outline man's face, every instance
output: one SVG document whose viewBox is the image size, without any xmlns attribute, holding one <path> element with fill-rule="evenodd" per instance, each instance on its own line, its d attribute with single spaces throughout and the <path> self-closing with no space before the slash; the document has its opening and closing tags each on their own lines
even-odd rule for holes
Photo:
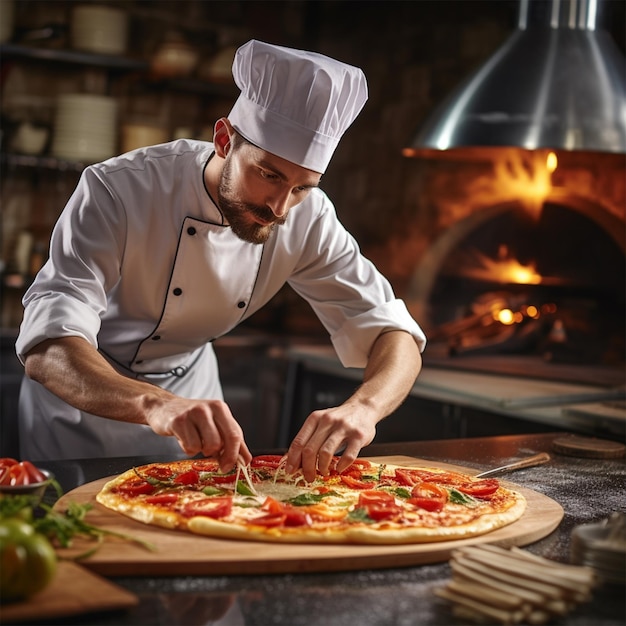
<svg viewBox="0 0 626 626">
<path fill-rule="evenodd" d="M 265 243 L 274 229 L 284 223 L 291 208 L 304 200 L 312 188 L 318 185 L 321 175 L 317 173 L 298 166 L 248 143 L 244 142 L 233 148 L 226 157 L 218 186 L 217 195 L 219 207 L 234 233 L 241 239 L 250 243 L 261 244 Z"/>
</svg>

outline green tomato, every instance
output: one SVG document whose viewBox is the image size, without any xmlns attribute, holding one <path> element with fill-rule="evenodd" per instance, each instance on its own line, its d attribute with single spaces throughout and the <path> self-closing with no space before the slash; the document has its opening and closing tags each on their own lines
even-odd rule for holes
<svg viewBox="0 0 626 626">
<path fill-rule="evenodd" d="M 53 547 L 45 536 L 36 532 L 32 526 L 26 522 L 17 518 L 8 518 L 0 521 L 0 603 L 9 602 L 27 598 L 45 588 L 52 580 L 56 572 L 57 563 L 56 554 Z"/>
</svg>

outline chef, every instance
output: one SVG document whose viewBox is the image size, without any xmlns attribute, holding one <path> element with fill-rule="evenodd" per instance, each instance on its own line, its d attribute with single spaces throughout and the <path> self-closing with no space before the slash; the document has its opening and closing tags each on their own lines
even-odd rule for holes
<svg viewBox="0 0 626 626">
<path fill-rule="evenodd" d="M 362 448 L 373 440 L 377 423 L 396 409 L 406 397 L 419 372 L 425 337 L 406 307 L 338 220 L 333 204 L 318 186 L 338 142 L 367 101 L 367 84 L 361 70 L 322 55 L 251 40 L 236 52 L 232 73 L 241 93 L 228 116 L 215 122 L 213 143 L 182 139 L 133 151 L 86 168 L 52 233 L 49 258 L 24 296 L 24 316 L 15 349 L 26 371 L 20 396 L 19 427 L 22 457 L 32 460 L 165 454 L 172 459 L 199 454 L 218 458 L 224 472 L 252 457 L 241 428 L 223 399 L 213 342 L 264 306 L 287 283 L 309 303 L 323 324 L 344 367 L 364 368 L 363 383 L 344 404 L 311 413 L 288 448 L 287 470 L 301 469 L 310 481 L 317 468 L 326 474 L 333 454 L 343 449 L 339 470 L 349 466 Z"/>
</svg>

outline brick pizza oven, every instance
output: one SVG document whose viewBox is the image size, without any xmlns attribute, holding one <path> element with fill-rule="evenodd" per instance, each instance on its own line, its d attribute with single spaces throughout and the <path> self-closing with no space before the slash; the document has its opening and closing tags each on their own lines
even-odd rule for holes
<svg viewBox="0 0 626 626">
<path fill-rule="evenodd" d="M 431 353 L 458 360 L 476 355 L 531 355 L 540 362 L 609 369 L 623 378 L 625 346 L 626 224 L 626 99 L 624 58 L 606 31 L 596 27 L 598 3 L 584 0 L 557 1 L 521 0 L 517 29 L 496 53 L 447 99 L 420 129 L 404 154 L 419 160 L 418 175 L 413 187 L 420 213 L 386 246 L 398 265 L 413 266 L 403 293 L 413 314 L 428 331 Z M 528 359 L 521 359 L 517 373 L 531 373 Z"/>
<path fill-rule="evenodd" d="M 423 161 L 420 203 L 433 215 L 428 231 L 420 221 L 408 226 L 401 240 L 389 243 L 397 251 L 422 251 L 404 294 L 412 313 L 428 329 L 431 343 L 443 342 L 448 355 L 488 353 L 536 353 L 545 358 L 562 361 L 616 365 L 624 361 L 625 218 L 626 191 L 624 155 L 598 153 L 500 148 L 478 150 L 442 160 Z"/>
</svg>

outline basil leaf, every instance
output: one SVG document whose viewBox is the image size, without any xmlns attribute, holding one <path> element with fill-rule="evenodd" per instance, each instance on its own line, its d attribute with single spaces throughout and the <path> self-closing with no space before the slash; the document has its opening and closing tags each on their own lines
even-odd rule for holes
<svg viewBox="0 0 626 626">
<path fill-rule="evenodd" d="M 236 506 L 242 508 L 260 508 L 260 507 L 259 503 L 255 500 L 251 500 L 247 501 L 237 501 L 233 502 L 233 506 Z"/>
<path fill-rule="evenodd" d="M 254 495 L 253 493 L 249 487 L 244 481 L 238 479 L 236 489 L 237 493 L 238 493 L 242 495 L 250 496 Z"/>
<path fill-rule="evenodd" d="M 399 497 L 405 499 L 407 499 L 411 497 L 411 492 L 407 489 L 403 487 L 398 487 L 394 489 L 393 488 L 393 493 Z"/>
<path fill-rule="evenodd" d="M 368 514 L 366 509 L 363 507 L 358 507 L 353 510 L 349 512 L 346 518 L 348 522 L 357 523 L 364 523 L 371 524 L 375 522 Z"/>
<path fill-rule="evenodd" d="M 461 504 L 470 508 L 476 507 L 480 504 L 476 499 L 453 488 L 448 489 L 449 497 L 449 501 L 456 504 Z"/>
<path fill-rule="evenodd" d="M 305 493 L 301 493 L 294 497 L 287 499 L 286 502 L 295 506 L 305 506 L 314 504 L 322 501 L 325 496 L 322 494 Z"/>
</svg>

